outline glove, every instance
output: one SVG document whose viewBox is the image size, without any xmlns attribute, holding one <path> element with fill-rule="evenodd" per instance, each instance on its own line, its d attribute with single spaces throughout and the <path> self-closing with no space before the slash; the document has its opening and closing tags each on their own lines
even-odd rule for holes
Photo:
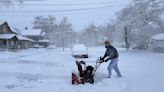
<svg viewBox="0 0 164 92">
<path fill-rule="evenodd" d="M 104 58 L 100 57 L 100 60 L 104 61 Z"/>
<path fill-rule="evenodd" d="M 104 60 L 104 62 L 108 62 L 109 59 L 105 59 L 107 60 Z"/>
<path fill-rule="evenodd" d="M 105 60 L 100 60 L 99 63 L 103 63 L 104 61 Z"/>
<path fill-rule="evenodd" d="M 104 61 L 104 60 L 101 56 L 97 63 L 103 63 Z"/>
</svg>

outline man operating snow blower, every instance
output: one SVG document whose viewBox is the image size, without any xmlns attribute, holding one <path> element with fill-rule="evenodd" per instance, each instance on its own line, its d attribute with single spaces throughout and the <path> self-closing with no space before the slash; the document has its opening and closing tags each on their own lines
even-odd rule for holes
<svg viewBox="0 0 164 92">
<path fill-rule="evenodd" d="M 108 66 L 108 74 L 109 72 L 108 78 L 111 78 L 111 72 L 113 68 L 116 72 L 119 78 L 120 77 L 122 76 L 120 72 L 117 64 L 119 60 L 118 59 L 119 56 L 117 51 L 116 48 L 115 48 L 111 45 L 109 41 L 105 41 L 104 43 L 105 45 L 106 51 L 103 57 L 102 58 L 100 57 L 96 62 L 96 63 L 95 67 L 89 66 L 86 67 L 85 62 L 83 61 L 76 61 L 76 64 L 78 68 L 79 74 L 72 73 L 72 84 L 82 84 L 89 83 L 93 84 L 94 82 L 94 75 L 97 69 L 100 65 L 100 64 L 104 62 L 108 62 L 110 59 L 111 61 Z M 82 65 L 83 63 L 84 67 L 83 69 Z"/>
<path fill-rule="evenodd" d="M 106 51 L 103 57 L 101 58 L 102 62 L 108 62 L 110 59 L 111 61 L 108 66 L 108 78 L 111 78 L 111 73 L 112 69 L 114 69 L 118 76 L 119 77 L 121 77 L 122 76 L 118 67 L 119 55 L 117 50 L 115 50 L 117 49 L 113 47 L 108 40 L 104 42 L 106 50 Z"/>
</svg>

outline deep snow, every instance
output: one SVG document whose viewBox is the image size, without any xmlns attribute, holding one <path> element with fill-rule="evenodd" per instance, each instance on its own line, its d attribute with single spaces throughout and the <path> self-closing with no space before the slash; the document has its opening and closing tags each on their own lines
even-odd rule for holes
<svg viewBox="0 0 164 92">
<path fill-rule="evenodd" d="M 95 84 L 91 85 L 92 84 L 78 85 L 71 85 L 71 72 L 78 72 L 75 64 L 75 60 L 71 55 L 70 49 L 65 49 L 65 52 L 61 49 L 29 49 L 27 50 L 23 50 L 15 52 L 1 51 L 0 52 L 0 92 L 102 92 L 100 91 L 107 92 L 164 92 L 164 86 L 163 88 L 164 82 L 164 53 L 155 53 L 143 51 L 127 51 L 123 49 L 118 49 L 120 54 L 120 59 L 119 66 L 123 76 L 122 78 L 117 78 L 114 71 L 112 78 L 107 78 L 107 66 L 109 62 L 105 63 L 101 65 L 96 73 L 95 78 Z M 104 47 L 93 47 L 89 49 L 89 58 L 85 60 L 87 64 L 95 65 L 95 62 L 98 57 L 103 55 L 105 50 Z"/>
</svg>

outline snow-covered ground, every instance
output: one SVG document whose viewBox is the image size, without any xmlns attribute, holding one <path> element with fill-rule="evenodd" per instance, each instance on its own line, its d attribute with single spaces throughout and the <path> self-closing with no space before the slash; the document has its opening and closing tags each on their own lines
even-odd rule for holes
<svg viewBox="0 0 164 92">
<path fill-rule="evenodd" d="M 105 63 L 101 65 L 96 73 L 95 78 L 95 84 L 75 85 L 71 85 L 71 72 L 77 70 L 75 63 L 75 59 L 71 56 L 71 52 L 68 48 L 64 51 L 61 49 L 29 49 L 27 50 L 23 50 L 16 52 L 1 51 L 0 54 L 0 92 L 103 92 L 159 92 L 164 92 L 164 86 L 163 88 L 164 82 L 164 53 L 156 53 L 140 51 L 126 51 L 123 49 L 118 49 L 120 54 L 120 59 L 119 66 L 123 76 L 122 78 L 117 78 L 114 71 L 112 78 L 107 78 L 107 66 L 109 62 Z M 89 58 L 85 59 L 86 63 L 94 65 L 97 58 L 103 55 L 105 50 L 104 47 L 94 47 L 89 49 Z"/>
</svg>

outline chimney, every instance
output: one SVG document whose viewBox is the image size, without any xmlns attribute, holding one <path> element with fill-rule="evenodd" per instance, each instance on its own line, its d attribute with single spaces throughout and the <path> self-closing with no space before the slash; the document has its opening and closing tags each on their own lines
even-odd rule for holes
<svg viewBox="0 0 164 92">
<path fill-rule="evenodd" d="M 25 26 L 25 30 L 28 30 L 27 26 L 26 28 Z"/>
</svg>

